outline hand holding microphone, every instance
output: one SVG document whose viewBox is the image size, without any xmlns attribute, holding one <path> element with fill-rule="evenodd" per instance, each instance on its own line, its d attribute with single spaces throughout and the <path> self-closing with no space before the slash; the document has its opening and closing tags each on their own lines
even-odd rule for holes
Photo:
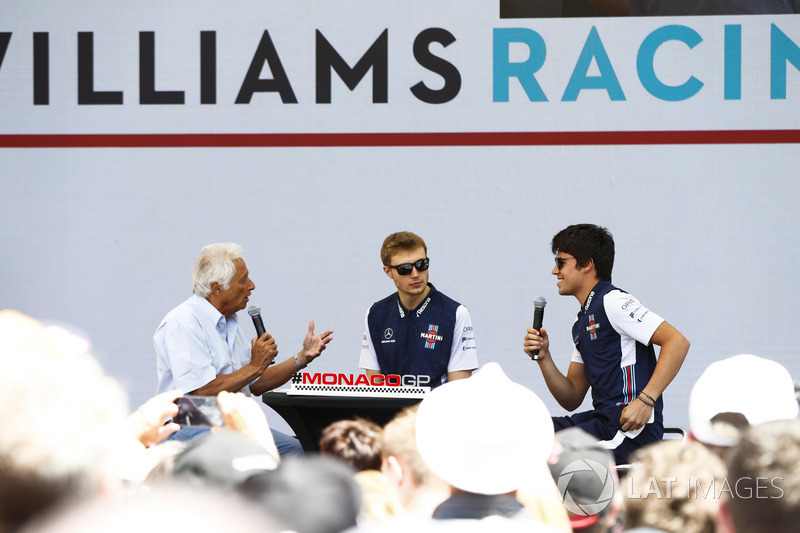
<svg viewBox="0 0 800 533">
<path fill-rule="evenodd" d="M 256 332 L 257 336 L 256 341 L 266 332 L 264 324 L 261 315 L 261 308 L 252 304 L 248 309 L 248 313 L 252 319 Z M 271 365 L 275 363 L 273 356 L 273 360 L 268 364 Z M 277 348 L 275 351 L 275 355 L 277 355 Z M 274 339 L 271 339 L 271 340 L 274 345 Z"/>
<path fill-rule="evenodd" d="M 547 303 L 545 298 L 539 295 L 534 301 L 534 308 L 533 329 L 540 330 L 542 326 L 544 313 L 544 309 Z M 536 349 L 531 352 L 531 360 L 539 360 L 539 349 Z"/>
</svg>

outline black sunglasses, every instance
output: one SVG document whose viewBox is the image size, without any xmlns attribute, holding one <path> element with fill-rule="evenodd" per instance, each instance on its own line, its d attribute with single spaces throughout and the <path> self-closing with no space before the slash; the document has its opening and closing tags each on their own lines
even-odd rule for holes
<svg viewBox="0 0 800 533">
<path fill-rule="evenodd" d="M 429 268 L 429 264 L 430 260 L 426 257 L 417 261 L 413 263 L 406 263 L 394 266 L 395 265 L 390 265 L 390 268 L 395 269 L 399 275 L 404 276 L 411 274 L 414 268 L 419 272 L 425 271 Z"/>
<path fill-rule="evenodd" d="M 560 271 L 568 260 L 573 259 L 575 259 L 575 257 L 555 257 L 556 269 Z"/>
</svg>

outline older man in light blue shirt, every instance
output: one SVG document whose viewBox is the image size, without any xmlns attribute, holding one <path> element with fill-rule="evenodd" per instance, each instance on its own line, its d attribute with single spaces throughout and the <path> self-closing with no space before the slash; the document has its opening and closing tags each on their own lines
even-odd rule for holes
<svg viewBox="0 0 800 533">
<path fill-rule="evenodd" d="M 156 331 L 154 337 L 157 355 L 158 386 L 157 393 L 178 389 L 185 391 L 194 391 L 211 382 L 220 374 L 231 374 L 240 369 L 250 361 L 250 346 L 238 325 L 238 315 L 226 317 L 204 298 L 194 293 L 190 298 L 167 314 Z"/>
<path fill-rule="evenodd" d="M 157 356 L 158 392 L 181 389 L 185 394 L 214 396 L 223 391 L 260 395 L 287 382 L 292 375 L 318 357 L 332 338 L 330 330 L 318 335 L 314 335 L 314 322 L 310 321 L 302 349 L 292 357 L 271 367 L 278 353 L 276 342 L 268 332 L 248 343 L 238 323 L 236 313 L 246 307 L 250 295 L 255 288 L 241 254 L 241 247 L 230 242 L 205 246 L 193 272 L 194 288 L 192 296 L 167 314 L 154 334 L 154 343 Z M 300 453 L 301 449 L 296 439 L 273 431 L 281 455 Z M 198 430 L 194 428 L 183 428 L 177 438 L 193 438 Z"/>
</svg>

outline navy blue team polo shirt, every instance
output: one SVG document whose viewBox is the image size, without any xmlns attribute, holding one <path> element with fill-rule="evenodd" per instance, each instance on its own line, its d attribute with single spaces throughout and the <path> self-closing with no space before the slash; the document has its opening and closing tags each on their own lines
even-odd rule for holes
<svg viewBox="0 0 800 533">
<path fill-rule="evenodd" d="M 440 292 L 429 282 L 430 292 L 415 310 L 407 310 L 402 306 L 397 292 L 373 304 L 368 311 L 365 335 L 369 335 L 380 370 L 385 375 L 427 375 L 430 379 L 429 385 L 434 388 L 446 381 L 452 354 L 465 355 L 468 360 L 475 360 L 474 364 L 467 364 L 465 369 L 473 369 L 477 367 L 474 336 L 467 309 L 459 303 Z M 459 309 L 468 316 L 462 331 L 455 331 L 458 320 Z M 364 352 L 368 351 L 370 342 L 365 338 L 362 354 L 362 367 L 364 362 Z"/>
<path fill-rule="evenodd" d="M 586 376 L 591 386 L 593 405 L 595 409 L 615 407 L 632 403 L 651 378 L 656 364 L 655 350 L 649 339 L 655 329 L 663 320 L 643 306 L 637 299 L 606 281 L 601 281 L 593 288 L 572 327 L 573 341 L 580 358 L 573 357 L 573 361 L 583 362 Z M 662 422 L 663 399 L 659 396 L 655 409 L 655 421 L 659 426 Z"/>
</svg>

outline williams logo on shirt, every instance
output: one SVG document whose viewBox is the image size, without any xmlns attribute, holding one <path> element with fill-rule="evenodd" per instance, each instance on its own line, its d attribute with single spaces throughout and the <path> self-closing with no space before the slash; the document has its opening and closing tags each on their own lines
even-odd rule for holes
<svg viewBox="0 0 800 533">
<path fill-rule="evenodd" d="M 428 332 L 423 332 L 420 334 L 421 338 L 425 339 L 425 348 L 430 349 L 434 349 L 436 341 L 443 341 L 445 337 L 438 335 L 438 331 L 439 327 L 438 325 L 429 324 Z"/>
</svg>

